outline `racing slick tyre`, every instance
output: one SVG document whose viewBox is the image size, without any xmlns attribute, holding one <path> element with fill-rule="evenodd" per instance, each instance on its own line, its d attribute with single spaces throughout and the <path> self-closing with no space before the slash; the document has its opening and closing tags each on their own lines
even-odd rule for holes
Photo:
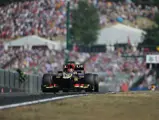
<svg viewBox="0 0 159 120">
<path fill-rule="evenodd" d="M 69 89 L 64 89 L 63 92 L 69 92 Z"/>
<path fill-rule="evenodd" d="M 42 92 L 45 93 L 48 91 L 44 89 L 43 90 L 42 88 Z"/>
<path fill-rule="evenodd" d="M 56 82 L 55 82 L 57 78 L 56 79 L 56 75 L 53 75 L 52 78 L 51 84 L 56 84 Z M 53 90 L 52 88 L 52 92 L 56 93 L 60 91 L 59 90 L 58 88 L 54 88 Z"/>
<path fill-rule="evenodd" d="M 85 91 L 93 92 L 91 91 L 94 91 L 94 75 L 90 73 L 85 74 L 85 77 L 84 78 L 86 83 L 90 85 L 89 89 Z"/>
<path fill-rule="evenodd" d="M 44 87 L 45 85 L 48 86 L 51 84 L 52 80 L 52 74 L 44 74 L 42 80 L 41 89 L 43 93 L 48 92 L 50 92 L 50 90 Z"/>
<path fill-rule="evenodd" d="M 54 92 L 54 93 L 58 92 L 58 89 L 50 88 L 46 88 L 48 87 L 49 87 L 49 86 L 54 84 L 54 80 L 56 79 L 56 76 L 52 74 L 44 74 L 42 80 L 41 89 L 43 93 L 50 92 Z M 45 88 L 45 86 L 46 86 L 46 87 Z"/>
<path fill-rule="evenodd" d="M 94 78 L 94 92 L 99 92 L 99 79 L 97 74 L 93 74 Z"/>
</svg>

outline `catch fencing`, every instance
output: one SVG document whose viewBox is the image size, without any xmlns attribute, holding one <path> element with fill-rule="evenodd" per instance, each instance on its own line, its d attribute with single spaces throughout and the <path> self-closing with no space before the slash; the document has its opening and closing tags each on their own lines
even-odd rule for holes
<svg viewBox="0 0 159 120">
<path fill-rule="evenodd" d="M 33 75 L 27 75 L 27 79 L 23 82 L 21 83 L 19 80 L 19 74 L 16 72 L 11 71 L 7 70 L 0 69 L 0 87 L 6 87 L 12 89 L 17 89 L 17 90 L 32 94 L 37 94 L 41 92 L 41 78 L 42 78 L 41 76 Z"/>
</svg>

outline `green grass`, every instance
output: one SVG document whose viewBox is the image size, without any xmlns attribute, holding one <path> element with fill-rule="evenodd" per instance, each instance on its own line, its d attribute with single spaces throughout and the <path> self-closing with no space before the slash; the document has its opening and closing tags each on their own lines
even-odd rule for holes
<svg viewBox="0 0 159 120">
<path fill-rule="evenodd" d="M 22 107 L 15 108 L 6 110 L 0 111 L 0 120 L 154 120 L 158 119 L 159 115 L 159 93 L 157 92 L 140 92 L 138 93 L 130 93 L 108 94 L 92 95 L 76 98 L 72 98 L 64 100 L 42 104 L 35 105 Z"/>
</svg>

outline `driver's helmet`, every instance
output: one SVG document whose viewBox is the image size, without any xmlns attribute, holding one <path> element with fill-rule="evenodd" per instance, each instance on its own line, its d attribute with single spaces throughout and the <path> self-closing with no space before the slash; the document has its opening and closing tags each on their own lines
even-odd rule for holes
<svg viewBox="0 0 159 120">
<path fill-rule="evenodd" d="M 75 64 L 68 64 L 68 68 L 67 71 L 70 72 L 74 72 L 75 66 Z"/>
</svg>

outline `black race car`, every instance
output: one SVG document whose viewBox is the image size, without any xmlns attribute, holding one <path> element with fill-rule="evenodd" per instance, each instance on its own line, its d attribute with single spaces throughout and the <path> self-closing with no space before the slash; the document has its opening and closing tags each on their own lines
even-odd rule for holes
<svg viewBox="0 0 159 120">
<path fill-rule="evenodd" d="M 42 82 L 41 86 L 42 92 L 57 92 L 61 90 L 64 92 L 73 91 L 77 91 L 79 92 L 83 90 L 87 92 L 98 92 L 99 88 L 98 83 L 98 76 L 97 74 L 85 73 L 84 69 L 84 65 L 82 64 L 76 64 L 73 62 L 69 62 L 63 66 L 63 71 L 60 71 L 56 74 L 48 73 L 43 75 Z"/>
</svg>

